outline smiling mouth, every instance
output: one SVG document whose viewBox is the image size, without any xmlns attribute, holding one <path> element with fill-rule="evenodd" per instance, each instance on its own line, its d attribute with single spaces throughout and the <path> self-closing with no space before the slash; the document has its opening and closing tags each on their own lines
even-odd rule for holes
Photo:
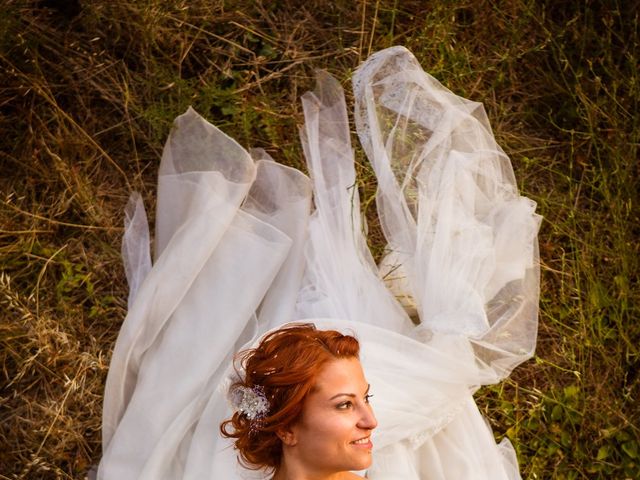
<svg viewBox="0 0 640 480">
<path fill-rule="evenodd" d="M 368 436 L 351 442 L 351 444 L 360 445 L 366 445 L 371 443 L 370 440 L 370 436 Z"/>
</svg>

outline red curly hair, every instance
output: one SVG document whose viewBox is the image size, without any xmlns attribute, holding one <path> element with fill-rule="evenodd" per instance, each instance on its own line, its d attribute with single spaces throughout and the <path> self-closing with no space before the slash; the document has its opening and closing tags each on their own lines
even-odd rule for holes
<svg viewBox="0 0 640 480">
<path fill-rule="evenodd" d="M 232 417 L 221 424 L 220 431 L 224 437 L 235 439 L 235 447 L 239 453 L 239 459 L 244 466 L 251 469 L 278 469 L 282 459 L 282 443 L 276 432 L 293 424 L 299 419 L 305 400 L 315 385 L 315 379 L 326 363 L 336 359 L 359 357 L 359 344 L 356 338 L 331 330 L 318 330 L 312 323 L 287 325 L 264 336 L 257 347 L 238 353 L 236 357 L 245 373 L 244 379 L 231 386 L 232 389 L 240 386 L 249 388 L 260 387 L 269 401 L 270 407 L 265 417 L 259 423 L 252 423 L 243 413 L 235 412 Z"/>
</svg>

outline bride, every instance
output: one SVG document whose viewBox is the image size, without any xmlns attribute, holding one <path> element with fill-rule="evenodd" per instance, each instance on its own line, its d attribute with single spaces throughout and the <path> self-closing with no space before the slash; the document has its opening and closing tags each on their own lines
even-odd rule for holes
<svg viewBox="0 0 640 480">
<path fill-rule="evenodd" d="M 265 336 L 257 347 L 241 354 L 244 374 L 238 377 L 230 389 L 234 416 L 221 425 L 222 436 L 236 439 L 234 445 L 243 463 L 249 468 L 274 472 L 273 480 L 329 479 L 344 480 L 361 478 L 349 470 L 363 470 L 371 465 L 371 434 L 377 423 L 370 404 L 370 385 L 366 382 L 358 356 L 359 346 L 357 339 L 339 332 L 318 330 L 311 324 L 290 324 Z"/>
<path fill-rule="evenodd" d="M 98 468 L 99 479 L 212 479 L 269 478 L 268 470 L 252 470 L 237 460 L 232 439 L 238 430 L 238 375 L 233 366 L 234 353 L 252 346 L 291 321 L 312 322 L 318 331 L 337 331 L 358 338 L 360 361 L 373 392 L 377 427 L 372 434 L 372 464 L 353 464 L 349 469 L 365 468 L 369 479 L 467 479 L 492 480 L 520 478 L 513 448 L 506 439 L 497 445 L 472 396 L 480 385 L 498 382 L 534 353 L 537 328 L 538 274 L 536 236 L 539 222 L 534 203 L 518 194 L 509 159 L 496 143 L 481 105 L 454 95 L 422 70 L 413 55 L 403 47 L 393 47 L 370 56 L 353 75 L 357 134 L 378 179 L 378 214 L 388 244 L 386 257 L 376 266 L 366 245 L 366 227 L 361 217 L 345 101 L 339 83 L 326 73 L 319 73 L 317 89 L 302 96 L 305 118 L 301 136 L 311 180 L 298 171 L 273 162 L 263 150 L 249 153 L 191 109 L 177 118 L 164 150 L 159 172 L 154 261 L 152 267 L 146 216 L 139 197 L 133 196 L 127 209 L 123 254 L 130 289 L 129 310 L 115 345 L 105 391 L 103 418 L 103 457 Z M 363 385 L 352 385 L 352 391 L 363 408 Z M 315 461 L 330 463 L 336 458 L 318 451 Z M 356 368 L 349 377 L 364 382 Z M 363 425 L 372 431 L 375 421 L 371 418 Z M 286 452 L 286 430 L 279 438 Z"/>
</svg>

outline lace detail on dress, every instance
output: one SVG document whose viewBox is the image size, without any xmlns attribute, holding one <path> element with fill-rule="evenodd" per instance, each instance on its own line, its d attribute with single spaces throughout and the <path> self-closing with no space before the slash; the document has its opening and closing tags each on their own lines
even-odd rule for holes
<svg viewBox="0 0 640 480">
<path fill-rule="evenodd" d="M 422 432 L 416 434 L 409 437 L 409 444 L 415 449 L 420 447 L 424 442 L 433 437 L 450 424 L 461 412 L 467 400 L 460 402 L 453 407 L 448 408 L 445 415 L 438 419 L 437 423 Z"/>
</svg>

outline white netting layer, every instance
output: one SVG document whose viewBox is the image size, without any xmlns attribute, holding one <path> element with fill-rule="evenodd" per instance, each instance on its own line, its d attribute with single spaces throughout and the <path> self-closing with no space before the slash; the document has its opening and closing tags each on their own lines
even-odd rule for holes
<svg viewBox="0 0 640 480">
<path fill-rule="evenodd" d="M 155 261 L 151 267 L 148 224 L 140 198 L 134 195 L 127 209 L 123 256 L 131 290 L 129 311 L 115 346 L 105 392 L 103 427 L 104 454 L 98 472 L 99 479 L 205 479 L 268 478 L 262 473 L 241 469 L 229 441 L 218 435 L 219 424 L 231 414 L 225 395 L 233 352 L 256 341 L 266 331 L 296 320 L 313 320 L 318 327 L 354 332 L 361 342 L 361 360 L 375 395 L 374 408 L 380 424 L 374 434 L 374 463 L 367 473 L 369 479 L 510 480 L 519 478 L 516 459 L 508 440 L 497 446 L 471 395 L 479 385 L 498 381 L 534 352 L 537 327 L 538 279 L 536 235 L 540 220 L 531 201 L 518 195 L 509 159 L 495 142 L 482 105 L 454 95 L 422 70 L 413 55 L 401 46 L 375 53 L 354 73 L 356 130 L 378 178 L 378 212 L 390 251 L 377 267 L 368 249 L 360 207 L 345 99 L 338 81 L 320 71 L 316 90 L 302 96 L 306 123 L 300 133 L 312 181 L 298 171 L 275 163 L 263 150 L 248 152 L 192 110 L 177 118 L 163 153 L 158 184 Z"/>
<path fill-rule="evenodd" d="M 420 322 L 417 334 L 429 336 L 433 332 L 467 335 L 474 344 L 478 358 L 494 371 L 498 378 L 506 377 L 515 366 L 531 356 L 535 348 L 537 327 L 538 283 L 537 233 L 540 219 L 534 212 L 536 203 L 519 195 L 509 159 L 495 141 L 482 104 L 456 96 L 423 71 L 414 56 L 404 47 L 395 47 L 373 54 L 354 75 L 355 117 L 360 140 L 376 172 L 379 186 L 377 198 L 379 214 L 390 252 L 382 263 L 382 273 L 395 293 L 415 306 Z"/>
</svg>

